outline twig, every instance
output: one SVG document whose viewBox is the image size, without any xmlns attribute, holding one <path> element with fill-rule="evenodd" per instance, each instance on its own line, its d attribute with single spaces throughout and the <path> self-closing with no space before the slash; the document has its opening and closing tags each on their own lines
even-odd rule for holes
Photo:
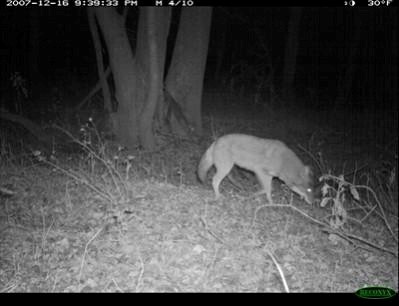
<svg viewBox="0 0 399 306">
<path fill-rule="evenodd" d="M 290 291 L 287 283 L 283 272 L 279 264 L 272 253 L 268 250 L 266 248 L 266 252 L 271 258 L 277 268 L 283 283 L 284 287 L 286 293 L 289 293 Z"/>
<path fill-rule="evenodd" d="M 135 292 L 138 292 L 138 288 L 141 282 L 143 274 L 144 274 L 144 269 L 145 269 L 143 260 L 142 259 L 140 253 L 139 255 L 140 267 L 141 267 L 139 275 L 137 281 L 135 289 Z"/>
<path fill-rule="evenodd" d="M 279 208 L 283 207 L 292 209 L 309 219 L 323 227 L 327 232 L 330 232 L 336 234 L 345 239 L 352 242 L 349 238 L 355 239 L 375 248 L 386 252 L 392 254 L 397 257 L 398 257 L 398 253 L 390 249 L 382 247 L 370 241 L 364 239 L 358 236 L 348 233 L 337 231 L 333 229 L 329 226 L 329 224 L 322 222 L 310 216 L 298 208 L 292 205 L 288 204 L 269 204 L 267 205 L 263 205 L 258 208 L 255 212 L 254 219 L 253 217 L 253 222 L 255 221 L 257 212 L 261 209 L 267 207 L 279 207 Z"/>
<path fill-rule="evenodd" d="M 316 219 L 305 213 L 305 212 L 290 204 L 265 204 L 267 205 L 263 205 L 257 208 L 254 215 L 253 222 L 254 223 L 256 219 L 256 215 L 259 210 L 263 208 L 270 207 L 274 207 L 283 208 L 283 207 L 292 209 L 296 211 L 301 214 L 307 218 L 320 225 L 323 227 L 328 227 L 329 225 Z"/>
<path fill-rule="evenodd" d="M 210 230 L 207 224 L 204 219 L 200 216 L 200 220 L 203 225 L 209 234 L 212 236 L 218 241 L 223 244 L 227 244 L 225 242 L 214 233 L 212 232 L 214 231 Z"/>
<path fill-rule="evenodd" d="M 79 282 L 81 281 L 81 277 L 84 263 L 86 254 L 87 253 L 87 249 L 89 245 L 96 237 L 102 230 L 103 228 L 101 227 L 90 240 L 86 243 L 84 253 L 81 262 L 81 264 L 78 278 Z"/>
<path fill-rule="evenodd" d="M 76 111 L 77 111 L 98 92 L 101 88 L 101 85 L 99 80 L 92 89 L 81 102 L 79 102 L 77 106 L 75 106 L 73 110 Z M 108 77 L 111 72 L 111 69 L 109 65 L 104 72 L 106 78 Z"/>
<path fill-rule="evenodd" d="M 338 177 L 330 174 L 323 175 L 324 180 L 325 179 L 331 179 L 339 183 L 341 182 L 357 190 L 358 189 L 366 189 L 374 198 L 378 206 L 381 216 L 378 212 L 377 215 L 381 217 L 385 225 L 388 229 L 390 233 L 394 240 L 398 243 L 398 239 L 394 233 L 387 219 L 383 208 L 382 205 L 373 189 L 366 185 L 355 185 L 350 183 L 346 181 L 345 180 L 343 176 Z"/>
<path fill-rule="evenodd" d="M 351 238 L 357 240 L 375 248 L 386 252 L 398 257 L 398 253 L 390 249 L 382 247 L 378 245 L 359 236 L 348 233 L 341 232 L 330 228 L 325 228 L 325 231 L 332 234 L 335 234 L 343 238 L 344 239 L 349 241 L 353 243 L 354 242 L 348 238 Z"/>
</svg>

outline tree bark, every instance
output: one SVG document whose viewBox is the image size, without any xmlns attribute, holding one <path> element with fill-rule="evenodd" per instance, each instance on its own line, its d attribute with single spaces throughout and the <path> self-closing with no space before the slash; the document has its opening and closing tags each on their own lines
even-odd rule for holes
<svg viewBox="0 0 399 306">
<path fill-rule="evenodd" d="M 143 147 L 148 150 L 154 150 L 156 145 L 154 135 L 153 126 L 155 111 L 159 98 L 162 94 L 164 67 L 166 51 L 167 35 L 169 31 L 171 12 L 171 8 L 163 8 L 150 7 L 141 9 L 142 17 L 145 20 L 143 24 L 146 34 L 145 40 L 148 45 L 142 49 L 148 50 L 146 58 L 147 63 L 145 71 L 148 71 L 148 79 L 147 94 L 143 108 L 141 113 L 139 126 L 140 128 L 140 142 Z"/>
<path fill-rule="evenodd" d="M 194 132 L 199 135 L 202 134 L 201 113 L 201 106 L 203 82 L 208 49 L 211 20 L 212 8 L 208 7 L 192 7 L 188 8 L 182 8 L 179 28 L 170 67 L 166 81 L 166 89 L 179 104 L 182 109 L 184 114 L 194 129 Z M 173 132 L 182 135 L 186 135 L 187 131 L 184 131 L 177 120 L 172 120 L 171 124 Z"/>
<path fill-rule="evenodd" d="M 107 8 L 95 8 L 94 11 L 105 40 L 107 47 L 112 71 L 115 84 L 115 96 L 118 102 L 118 109 L 116 113 L 111 114 L 113 129 L 119 141 L 130 149 L 134 149 L 137 145 L 139 141 L 138 132 L 138 111 L 141 104 L 137 101 L 143 101 L 138 99 L 142 93 L 142 88 L 138 86 L 138 80 L 139 72 L 136 65 L 124 25 L 124 20 L 123 16 L 119 15 L 115 9 Z"/>
<path fill-rule="evenodd" d="M 93 41 L 97 63 L 98 73 L 99 78 L 102 90 L 104 102 L 104 109 L 109 113 L 113 112 L 112 111 L 111 95 L 106 76 L 105 72 L 105 68 L 103 62 L 103 57 L 101 49 L 101 44 L 98 30 L 95 19 L 93 8 L 88 8 L 87 12 L 88 16 L 89 26 L 91 33 Z"/>
</svg>

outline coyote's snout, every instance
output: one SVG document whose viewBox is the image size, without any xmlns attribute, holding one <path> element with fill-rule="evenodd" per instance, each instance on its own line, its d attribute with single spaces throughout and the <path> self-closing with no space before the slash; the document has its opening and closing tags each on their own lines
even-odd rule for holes
<svg viewBox="0 0 399 306">
<path fill-rule="evenodd" d="M 312 176 L 311 169 L 303 164 L 296 154 L 281 141 L 269 139 L 264 139 L 253 136 L 241 134 L 227 134 L 214 141 L 201 158 L 198 168 L 198 177 L 204 183 L 208 171 L 213 164 L 216 168 L 216 172 L 212 180 L 212 185 L 217 199 L 220 195 L 219 190 L 219 185 L 235 165 L 254 172 L 262 187 L 261 193 L 266 193 L 269 202 L 272 203 L 271 188 L 272 190 L 272 178 L 277 177 L 286 183 L 291 189 L 302 197 L 309 204 L 313 203 Z"/>
</svg>

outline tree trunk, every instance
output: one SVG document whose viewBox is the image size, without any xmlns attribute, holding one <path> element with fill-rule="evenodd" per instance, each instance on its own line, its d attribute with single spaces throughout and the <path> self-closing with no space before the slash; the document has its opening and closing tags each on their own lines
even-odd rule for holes
<svg viewBox="0 0 399 306">
<path fill-rule="evenodd" d="M 202 134 L 201 113 L 201 106 L 203 83 L 209 40 L 209 36 L 211 21 L 212 8 L 208 7 L 192 7 L 188 8 L 182 8 L 179 28 L 170 67 L 166 81 L 166 89 L 181 107 L 184 114 L 194 129 L 194 132 L 199 135 Z M 171 125 L 173 132 L 179 135 L 186 135 L 187 131 L 183 130 L 182 126 L 177 121 L 172 119 Z"/>
<path fill-rule="evenodd" d="M 140 10 L 140 12 L 144 21 L 142 25 L 146 33 L 144 40 L 147 44 L 142 50 L 149 50 L 145 59 L 147 63 L 145 71 L 148 71 L 146 82 L 148 90 L 146 90 L 147 94 L 141 115 L 139 119 L 140 135 L 140 142 L 143 147 L 148 150 L 154 150 L 156 145 L 154 136 L 153 127 L 154 117 L 157 104 L 160 96 L 162 96 L 163 80 L 167 38 L 169 30 L 171 12 L 170 8 L 147 7 Z"/>
<path fill-rule="evenodd" d="M 87 12 L 88 14 L 89 27 L 90 29 L 93 41 L 95 52 L 97 64 L 99 78 L 102 90 L 104 102 L 104 109 L 110 114 L 112 111 L 111 95 L 106 76 L 105 72 L 105 68 L 103 62 L 103 57 L 101 49 L 101 44 L 98 30 L 95 19 L 93 8 L 88 8 Z"/>
<path fill-rule="evenodd" d="M 113 129 L 119 141 L 130 149 L 134 149 L 137 145 L 139 140 L 138 111 L 141 105 L 139 98 L 143 96 L 143 88 L 137 80 L 140 76 L 137 66 L 137 61 L 135 61 L 133 55 L 124 25 L 124 20 L 123 16 L 119 15 L 115 9 L 107 8 L 95 8 L 94 11 L 101 29 L 107 46 L 111 68 L 115 84 L 115 95 L 118 102 L 118 109 L 116 113 L 111 114 Z"/>
<path fill-rule="evenodd" d="M 296 7 L 292 7 L 291 9 L 289 25 L 288 26 L 288 32 L 286 45 L 285 50 L 285 58 L 283 76 L 283 96 L 286 102 L 292 100 L 293 93 L 293 88 L 296 70 L 296 65 L 298 45 L 298 37 L 302 8 Z"/>
<path fill-rule="evenodd" d="M 152 150 L 155 146 L 153 127 L 155 109 L 160 97 L 162 97 L 162 82 L 166 52 L 166 46 L 171 14 L 170 8 L 142 8 L 139 12 L 138 28 L 135 58 L 133 56 L 127 35 L 125 30 L 122 16 L 118 14 L 116 10 L 96 8 L 94 11 L 106 42 L 115 84 L 116 98 L 118 102 L 118 111 L 110 116 L 114 124 L 114 130 L 120 142 L 132 149 L 139 143 L 147 150 Z M 182 12 L 181 21 L 177 36 L 177 40 L 167 81 L 169 91 L 174 99 L 178 99 L 179 104 L 198 133 L 202 131 L 200 116 L 200 111 L 204 72 L 208 47 L 211 16 L 211 8 L 183 8 Z"/>
</svg>

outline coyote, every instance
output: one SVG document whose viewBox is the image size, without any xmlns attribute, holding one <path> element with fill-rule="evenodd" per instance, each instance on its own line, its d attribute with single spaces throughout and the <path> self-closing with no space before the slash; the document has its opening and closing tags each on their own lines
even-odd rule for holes
<svg viewBox="0 0 399 306">
<path fill-rule="evenodd" d="M 228 174 L 235 165 L 254 172 L 262 187 L 261 191 L 256 193 L 256 195 L 265 193 L 269 202 L 272 203 L 272 178 L 277 177 L 283 181 L 295 192 L 301 196 L 307 203 L 312 204 L 313 200 L 312 179 L 312 173 L 309 166 L 305 166 L 295 153 L 282 142 L 278 140 L 264 139 L 249 135 L 239 134 L 229 134 L 221 137 L 214 141 L 201 158 L 197 171 L 199 179 L 204 182 L 208 171 L 213 164 L 216 168 L 216 172 L 212 180 L 212 184 L 215 194 L 216 199 L 220 198 L 219 187 L 220 183 Z"/>
</svg>

